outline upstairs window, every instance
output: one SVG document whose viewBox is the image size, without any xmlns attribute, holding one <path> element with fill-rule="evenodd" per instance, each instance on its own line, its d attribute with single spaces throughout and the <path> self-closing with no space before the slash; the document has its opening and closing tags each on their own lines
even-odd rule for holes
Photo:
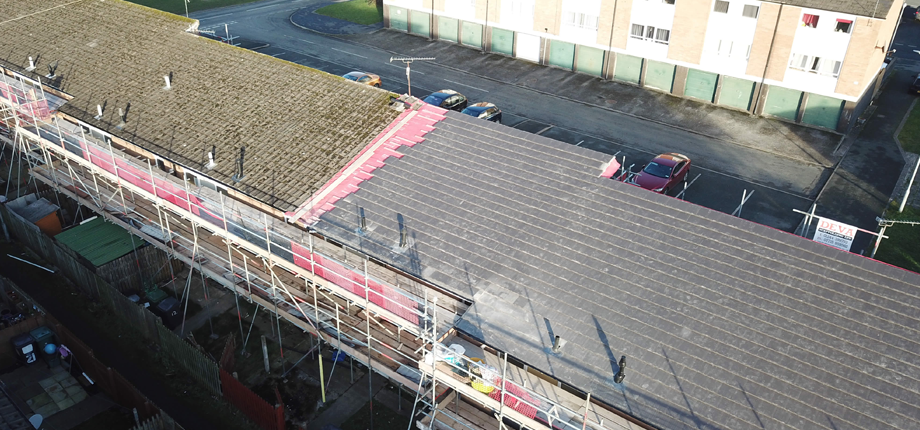
<svg viewBox="0 0 920 430">
<path fill-rule="evenodd" d="M 716 0 L 715 3 L 713 11 L 715 12 L 727 14 L 728 12 L 729 6 L 729 2 L 727 1 L 720 0 Z"/>
<path fill-rule="evenodd" d="M 667 45 L 669 44 L 670 34 L 670 30 L 658 28 L 651 26 L 645 26 L 637 24 L 632 24 L 631 28 L 630 37 L 637 39 L 651 41 Z"/>
<path fill-rule="evenodd" d="M 842 65 L 841 61 L 835 61 L 820 57 L 797 54 L 793 54 L 790 60 L 789 68 L 800 70 L 825 76 L 836 77 L 838 76 Z"/>
<path fill-rule="evenodd" d="M 743 11 L 742 14 L 744 17 L 753 18 L 755 19 L 758 18 L 759 12 L 759 6 L 751 5 L 744 5 Z"/>
<path fill-rule="evenodd" d="M 807 14 L 803 14 L 802 23 L 803 26 L 811 28 L 816 28 L 818 23 L 819 17 L 818 15 Z"/>
<path fill-rule="evenodd" d="M 566 12 L 564 15 L 564 25 L 579 28 L 591 30 L 597 30 L 598 26 L 598 17 L 593 15 L 579 12 Z"/>
<path fill-rule="evenodd" d="M 835 32 L 850 33 L 852 26 L 852 20 L 837 19 L 836 27 L 835 28 Z"/>
</svg>

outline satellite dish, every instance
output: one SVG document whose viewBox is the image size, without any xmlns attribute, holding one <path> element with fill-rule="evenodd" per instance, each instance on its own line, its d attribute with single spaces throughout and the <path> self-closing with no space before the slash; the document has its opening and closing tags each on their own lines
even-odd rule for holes
<svg viewBox="0 0 920 430">
<path fill-rule="evenodd" d="M 33 427 L 34 429 L 38 429 L 41 425 L 43 421 L 43 418 L 41 414 L 35 414 L 29 418 L 29 422 Z"/>
</svg>

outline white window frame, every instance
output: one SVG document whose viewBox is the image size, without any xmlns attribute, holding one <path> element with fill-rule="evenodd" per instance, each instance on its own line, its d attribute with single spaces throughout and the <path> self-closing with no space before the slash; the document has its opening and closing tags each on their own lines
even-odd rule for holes
<svg viewBox="0 0 920 430">
<path fill-rule="evenodd" d="M 842 61 L 833 60 L 825 58 L 793 53 L 790 59 L 789 68 L 819 75 L 837 78 L 842 67 Z"/>
<path fill-rule="evenodd" d="M 563 25 L 575 28 L 597 31 L 598 27 L 599 17 L 588 13 L 569 10 L 563 13 Z"/>
<path fill-rule="evenodd" d="M 632 23 L 630 27 L 630 37 L 635 39 L 647 41 L 665 45 L 669 45 L 670 41 L 670 35 L 671 29 L 668 29 L 646 25 Z M 640 30 L 638 36 L 636 33 L 636 29 Z"/>
</svg>

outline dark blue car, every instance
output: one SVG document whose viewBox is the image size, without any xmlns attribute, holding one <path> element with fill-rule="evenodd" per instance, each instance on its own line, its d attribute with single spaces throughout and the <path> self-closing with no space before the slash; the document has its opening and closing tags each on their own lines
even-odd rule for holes
<svg viewBox="0 0 920 430">
<path fill-rule="evenodd" d="M 491 103 L 485 102 L 480 102 L 472 105 L 463 110 L 461 113 L 494 122 L 501 123 L 502 114 L 501 110 Z"/>
<path fill-rule="evenodd" d="M 453 90 L 446 89 L 433 93 L 422 100 L 428 104 L 441 107 L 450 110 L 461 111 L 467 107 L 468 99 L 461 94 Z"/>
</svg>

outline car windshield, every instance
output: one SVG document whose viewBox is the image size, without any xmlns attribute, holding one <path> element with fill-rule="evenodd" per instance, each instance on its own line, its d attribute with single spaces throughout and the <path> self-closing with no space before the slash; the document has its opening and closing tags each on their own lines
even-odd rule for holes
<svg viewBox="0 0 920 430">
<path fill-rule="evenodd" d="M 426 103 L 433 105 L 438 106 L 443 102 L 444 98 L 446 98 L 443 94 L 437 93 L 438 94 L 433 94 L 427 97 L 423 100 Z"/>
<path fill-rule="evenodd" d="M 671 167 L 659 164 L 655 162 L 651 162 L 642 170 L 645 172 L 654 176 L 663 178 L 667 178 L 670 176 L 672 169 Z"/>
<path fill-rule="evenodd" d="M 348 74 L 344 76 L 347 79 L 351 81 L 356 81 L 359 75 L 356 75 Z"/>
</svg>

